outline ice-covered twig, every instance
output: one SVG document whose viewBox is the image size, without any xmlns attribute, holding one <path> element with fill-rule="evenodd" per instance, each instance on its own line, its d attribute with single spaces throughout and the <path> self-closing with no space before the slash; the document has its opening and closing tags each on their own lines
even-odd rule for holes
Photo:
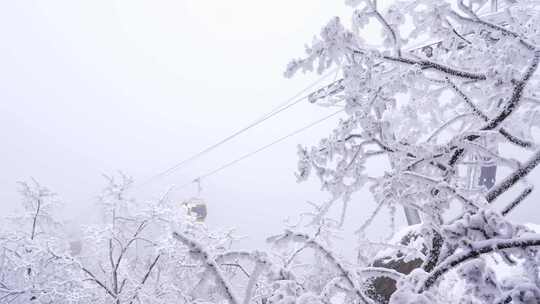
<svg viewBox="0 0 540 304">
<path fill-rule="evenodd" d="M 460 15 L 455 12 L 452 12 L 451 15 L 452 16 L 459 20 L 471 23 L 474 23 L 490 29 L 499 31 L 503 34 L 511 36 L 518 39 L 519 43 L 529 50 L 534 50 L 538 49 L 538 47 L 527 41 L 520 35 L 514 32 L 503 27 L 489 22 L 482 19 L 477 16 L 472 18 L 465 17 Z"/>
<path fill-rule="evenodd" d="M 486 80 L 487 78 L 485 74 L 466 71 L 451 67 L 438 63 L 427 60 L 415 60 L 402 57 L 384 56 L 382 58 L 388 61 L 404 64 L 410 65 L 414 65 L 418 66 L 421 70 L 428 69 L 433 69 L 437 71 L 446 75 L 462 78 L 470 79 L 475 80 Z"/>
<path fill-rule="evenodd" d="M 517 248 L 522 248 L 522 249 L 534 246 L 540 246 L 540 237 L 534 237 L 530 238 L 500 239 L 493 239 L 472 243 L 470 247 L 471 249 L 465 252 L 456 254 L 449 257 L 435 268 L 420 285 L 418 289 L 418 293 L 422 293 L 426 291 L 431 287 L 446 273 L 452 269 L 469 260 L 477 258 L 481 255 L 494 252 L 498 250 L 503 250 Z"/>
<path fill-rule="evenodd" d="M 497 116 L 489 120 L 480 130 L 483 131 L 493 130 L 500 126 L 517 108 L 520 102 L 525 88 L 530 79 L 536 71 L 540 60 L 540 50 L 535 50 L 531 63 L 527 68 L 520 80 L 516 81 L 510 99 L 506 103 L 504 107 Z M 453 154 L 448 164 L 453 167 L 457 163 L 464 153 L 465 149 L 457 149 Z M 476 135 L 470 135 L 465 138 L 470 141 L 476 140 L 480 136 Z"/>
<path fill-rule="evenodd" d="M 464 114 L 459 114 L 457 115 L 445 122 L 430 135 L 426 140 L 426 142 L 429 142 L 436 138 L 444 129 L 451 125 L 455 122 L 461 119 L 472 116 L 475 114 L 473 113 L 462 113 Z"/>
<path fill-rule="evenodd" d="M 319 252 L 333 265 L 336 270 L 342 274 L 350 288 L 352 288 L 357 297 L 364 303 L 369 304 L 374 304 L 362 291 L 357 279 L 352 271 L 348 270 L 338 259 L 332 251 L 326 248 L 316 240 L 305 234 L 293 232 L 289 230 L 285 232 L 284 238 L 289 238 L 296 241 L 302 242 L 308 245 L 313 249 Z"/>
<path fill-rule="evenodd" d="M 441 180 L 436 180 L 428 176 L 424 175 L 414 172 L 410 171 L 406 171 L 401 174 L 406 175 L 428 183 L 433 185 L 447 190 L 455 197 L 461 201 L 469 206 L 473 207 L 478 208 L 478 205 L 473 201 L 460 194 L 457 189 L 451 186 L 445 182 Z"/>
<path fill-rule="evenodd" d="M 528 161 L 524 163 L 522 167 L 516 170 L 504 179 L 487 193 L 486 198 L 487 202 L 492 202 L 498 197 L 505 192 L 515 184 L 530 173 L 540 162 L 540 150 L 539 150 L 531 156 Z"/>
<path fill-rule="evenodd" d="M 220 264 L 223 264 L 224 261 L 230 259 L 243 259 L 248 260 L 256 264 L 252 272 L 248 275 L 249 279 L 246 289 L 245 293 L 244 304 L 248 304 L 250 302 L 257 280 L 264 270 L 270 267 L 276 267 L 266 256 L 266 255 L 260 252 L 234 251 L 230 251 L 225 253 L 221 254 L 215 256 L 215 261 Z M 280 271 L 283 269 L 279 268 L 277 269 Z"/>
<path fill-rule="evenodd" d="M 254 268 L 251 274 L 245 290 L 244 300 L 243 304 L 249 304 L 251 300 L 253 293 L 254 290 L 256 286 L 257 281 L 264 269 L 264 265 L 260 263 L 256 263 Z"/>
<path fill-rule="evenodd" d="M 504 207 L 504 208 L 501 212 L 502 215 L 505 216 L 510 212 L 517 206 L 526 198 L 531 194 L 534 188 L 534 187 L 531 186 L 522 191 L 519 196 L 514 199 L 511 203 Z"/>
<path fill-rule="evenodd" d="M 376 277 L 385 277 L 397 281 L 401 280 L 404 276 L 403 274 L 395 270 L 389 268 L 377 267 L 365 267 L 358 271 L 358 274 L 362 277 L 367 277 L 371 278 Z"/>
<path fill-rule="evenodd" d="M 351 291 L 343 287 L 339 284 L 342 280 L 343 282 L 343 278 L 344 277 L 340 276 L 334 278 L 325 284 L 320 293 L 320 297 L 324 299 L 325 299 L 326 303 L 330 303 L 330 301 L 328 300 L 331 296 L 334 289 L 348 293 L 352 292 Z"/>
<path fill-rule="evenodd" d="M 531 63 L 526 70 L 521 79 L 516 82 L 513 90 L 512 95 L 501 112 L 495 117 L 490 120 L 481 130 L 491 130 L 499 126 L 517 107 L 521 99 L 524 90 L 528 82 L 537 70 L 540 59 L 540 50 L 534 52 L 534 55 Z"/>
<path fill-rule="evenodd" d="M 117 299 L 117 295 L 110 290 L 105 283 L 100 280 L 90 271 L 86 268 L 85 267 L 81 267 L 81 268 L 91 279 L 93 281 L 102 288 L 106 291 L 106 293 L 110 295 L 113 299 Z"/>
<path fill-rule="evenodd" d="M 490 119 L 483 111 L 479 109 L 469 97 L 459 88 L 457 86 L 450 78 L 446 77 L 446 81 L 455 92 L 459 96 L 464 100 L 466 104 L 470 107 L 474 114 L 475 114 L 485 122 L 491 121 Z M 511 134 L 503 127 L 498 130 L 500 134 L 504 136 L 510 142 L 522 147 L 526 148 L 530 148 L 534 146 L 534 143 L 525 140 Z"/>
<path fill-rule="evenodd" d="M 380 201 L 382 202 L 379 202 L 376 208 L 367 220 L 363 223 L 361 227 L 355 231 L 355 234 L 360 234 L 364 232 L 366 228 L 370 225 L 385 204 L 385 201 Z"/>
<path fill-rule="evenodd" d="M 220 285 L 227 300 L 230 304 L 241 304 L 237 299 L 233 293 L 232 289 L 229 285 L 214 259 L 214 258 L 209 255 L 202 246 L 195 241 L 177 232 L 173 232 L 173 237 L 180 241 L 185 245 L 190 248 L 191 252 L 199 259 L 204 263 L 206 268 L 210 270 L 214 277 L 218 285 Z"/>
<path fill-rule="evenodd" d="M 398 34 L 396 29 L 392 28 L 392 27 L 379 11 L 374 1 L 370 0 L 368 2 L 372 10 L 372 12 L 376 19 L 377 19 L 390 35 L 392 38 L 393 46 L 395 54 L 399 57 L 403 56 L 402 55 L 401 50 L 401 39 Z"/>
<path fill-rule="evenodd" d="M 149 278 L 152 271 L 155 267 L 161 255 L 162 254 L 158 254 L 148 268 L 143 278 L 139 284 L 136 288 L 134 293 L 129 303 L 130 304 L 132 304 L 134 300 L 138 297 L 138 293 L 142 288 L 146 282 L 148 278 Z"/>
<path fill-rule="evenodd" d="M 439 262 L 440 258 L 441 250 L 444 243 L 444 240 L 442 236 L 433 226 L 430 230 L 430 245 L 429 251 L 426 258 L 422 264 L 422 268 L 427 272 L 432 271 L 436 267 Z"/>
</svg>

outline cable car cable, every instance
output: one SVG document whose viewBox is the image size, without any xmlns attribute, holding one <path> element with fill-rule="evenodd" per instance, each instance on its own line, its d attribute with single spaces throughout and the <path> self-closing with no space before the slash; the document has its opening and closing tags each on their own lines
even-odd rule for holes
<svg viewBox="0 0 540 304">
<path fill-rule="evenodd" d="M 182 189 L 196 182 L 206 178 L 219 172 L 231 166 L 252 156 L 267 149 L 274 145 L 279 143 L 310 128 L 344 111 L 344 108 L 338 111 L 326 116 L 319 119 L 276 140 L 253 151 L 242 156 L 219 167 L 206 173 L 201 175 L 189 182 L 177 187 L 172 186 L 171 190 L 175 188 L 177 190 Z"/>
<path fill-rule="evenodd" d="M 214 144 L 213 144 L 167 169 L 149 178 L 139 185 L 134 187 L 134 189 L 140 188 L 159 178 L 170 174 L 185 165 L 206 154 L 252 128 L 259 124 L 284 111 L 299 103 L 309 97 L 309 94 L 298 98 L 303 94 L 314 87 L 322 81 L 332 75 L 333 73 L 338 71 L 337 67 L 326 74 L 322 76 L 294 95 L 282 103 L 275 107 L 269 112 L 241 129 L 226 137 Z"/>
</svg>

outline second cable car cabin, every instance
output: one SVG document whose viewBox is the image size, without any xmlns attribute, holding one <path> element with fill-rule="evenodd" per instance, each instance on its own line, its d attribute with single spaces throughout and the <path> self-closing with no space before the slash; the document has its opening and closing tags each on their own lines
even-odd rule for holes
<svg viewBox="0 0 540 304">
<path fill-rule="evenodd" d="M 182 206 L 187 209 L 186 210 L 188 216 L 192 217 L 198 222 L 204 222 L 207 216 L 207 206 L 205 201 L 199 198 L 192 198 L 182 202 Z"/>
</svg>

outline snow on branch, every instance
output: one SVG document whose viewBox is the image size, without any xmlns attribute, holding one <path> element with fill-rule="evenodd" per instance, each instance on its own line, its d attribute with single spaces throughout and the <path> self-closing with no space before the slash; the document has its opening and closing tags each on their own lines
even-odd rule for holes
<svg viewBox="0 0 540 304">
<path fill-rule="evenodd" d="M 516 207 L 531 194 L 534 188 L 535 187 L 528 187 L 520 193 L 518 197 L 517 197 L 510 203 L 501 210 L 501 215 L 505 216 L 509 213 Z"/>
<path fill-rule="evenodd" d="M 529 174 L 540 162 L 540 150 L 539 150 L 531 156 L 528 161 L 524 163 L 522 167 L 516 170 L 500 182 L 487 193 L 486 198 L 487 202 L 492 202 L 498 197 L 505 192 L 510 188 Z"/>
<path fill-rule="evenodd" d="M 466 104 L 470 107 L 474 114 L 475 114 L 485 122 L 489 122 L 491 119 L 481 110 L 477 106 L 461 89 L 457 87 L 457 86 L 450 78 L 446 77 L 446 80 L 450 86 L 456 93 L 459 96 L 464 100 Z M 502 127 L 497 131 L 511 142 L 519 146 L 526 148 L 530 148 L 534 146 L 532 142 L 519 138 L 513 135 L 503 127 Z"/>
<path fill-rule="evenodd" d="M 343 277 L 346 281 L 349 286 L 353 289 L 357 297 L 364 303 L 369 304 L 373 303 L 363 292 L 361 288 L 358 283 L 358 279 L 353 272 L 349 270 L 343 265 L 332 251 L 328 249 L 319 242 L 313 238 L 306 234 L 293 232 L 294 231 L 287 230 L 280 240 L 292 240 L 296 242 L 302 242 L 323 255 L 335 268 Z"/>
<path fill-rule="evenodd" d="M 380 267 L 365 267 L 358 271 L 358 274 L 362 277 L 372 278 L 377 277 L 384 277 L 389 278 L 393 280 L 398 281 L 404 278 L 403 274 L 392 269 Z"/>
<path fill-rule="evenodd" d="M 457 19 L 460 20 L 480 25 L 489 29 L 495 30 L 518 39 L 521 45 L 523 45 L 526 49 L 531 50 L 537 50 L 538 47 L 527 41 L 520 35 L 506 28 L 490 22 L 484 20 L 477 16 L 476 14 L 472 15 L 472 18 L 469 18 L 462 16 L 455 12 L 452 12 L 451 15 Z M 469 14 L 471 13 L 471 9 L 465 9 Z M 463 3 L 463 0 L 460 0 L 460 3 Z M 465 8 L 464 4 L 461 8 Z"/>
<path fill-rule="evenodd" d="M 416 60 L 402 57 L 384 56 L 382 58 L 388 61 L 404 64 L 418 66 L 421 70 L 432 69 L 443 74 L 450 76 L 468 79 L 473 80 L 485 80 L 488 78 L 484 74 L 466 71 L 451 67 L 438 63 L 427 60 Z"/>
<path fill-rule="evenodd" d="M 204 263 L 206 268 L 210 270 L 213 275 L 215 280 L 219 284 L 223 291 L 224 296 L 230 304 L 241 304 L 236 298 L 231 287 L 226 280 L 214 258 L 197 242 L 177 232 L 173 232 L 173 237 L 188 247 L 193 255 Z"/>
<path fill-rule="evenodd" d="M 526 70 L 521 79 L 516 82 L 513 90 L 512 95 L 501 112 L 495 117 L 490 120 L 482 129 L 485 130 L 490 130 L 495 128 L 501 124 L 517 107 L 521 99 L 524 90 L 528 82 L 533 75 L 537 70 L 540 59 L 540 50 L 534 51 L 534 55 L 529 66 Z"/>
<path fill-rule="evenodd" d="M 498 251 L 499 250 L 505 250 L 517 248 L 518 249 L 523 249 L 535 246 L 540 246 L 540 237 L 534 237 L 530 238 L 502 239 L 503 240 L 493 239 L 475 242 L 470 245 L 470 250 L 462 253 L 458 253 L 449 257 L 442 263 L 433 269 L 422 283 L 418 289 L 418 293 L 423 293 L 433 286 L 444 274 L 469 260 L 477 258 L 482 255 Z"/>
</svg>

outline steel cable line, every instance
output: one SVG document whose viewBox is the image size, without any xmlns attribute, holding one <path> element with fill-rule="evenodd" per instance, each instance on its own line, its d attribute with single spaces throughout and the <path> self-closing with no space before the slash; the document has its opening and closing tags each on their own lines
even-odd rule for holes
<svg viewBox="0 0 540 304">
<path fill-rule="evenodd" d="M 230 135 L 187 158 L 183 160 L 171 167 L 149 178 L 134 188 L 139 188 L 147 185 L 155 180 L 168 175 L 185 165 L 206 154 L 252 128 L 263 122 L 288 109 L 308 98 L 309 94 L 301 97 L 300 96 L 317 85 L 322 81 L 338 71 L 337 67 L 326 74 L 322 76 L 294 95 L 275 107 L 269 112 L 242 128 Z"/>
<path fill-rule="evenodd" d="M 174 189 L 179 190 L 184 188 L 190 185 L 195 182 L 198 182 L 227 168 L 254 155 L 267 149 L 274 145 L 279 143 L 308 129 L 322 122 L 331 118 L 344 111 L 344 109 L 342 109 L 329 115 L 323 117 L 309 124 L 286 135 L 278 139 L 255 150 L 246 154 L 219 167 L 201 175 L 189 182 L 181 185 L 177 187 L 173 186 L 170 190 Z"/>
</svg>

